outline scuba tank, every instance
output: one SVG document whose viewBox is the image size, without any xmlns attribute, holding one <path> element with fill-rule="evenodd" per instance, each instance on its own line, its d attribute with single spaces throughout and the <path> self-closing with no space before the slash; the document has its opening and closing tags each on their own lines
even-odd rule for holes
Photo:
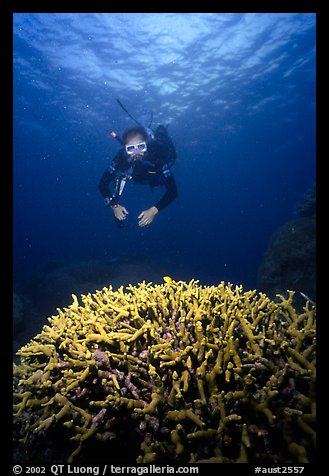
<svg viewBox="0 0 329 476">
<path fill-rule="evenodd" d="M 159 125 L 156 130 L 154 134 L 154 140 L 159 143 L 163 151 L 164 157 L 166 158 L 166 162 L 170 168 L 172 167 L 176 160 L 177 155 L 176 152 L 174 145 L 171 139 L 168 134 L 167 129 L 164 125 Z"/>
</svg>

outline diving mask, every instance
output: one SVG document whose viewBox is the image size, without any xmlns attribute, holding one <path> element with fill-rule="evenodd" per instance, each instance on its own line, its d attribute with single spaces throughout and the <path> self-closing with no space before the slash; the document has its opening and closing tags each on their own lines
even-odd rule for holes
<svg viewBox="0 0 329 476">
<path fill-rule="evenodd" d="M 141 154 L 147 151 L 147 145 L 145 141 L 135 144 L 127 144 L 125 147 L 126 153 L 129 155 Z"/>
</svg>

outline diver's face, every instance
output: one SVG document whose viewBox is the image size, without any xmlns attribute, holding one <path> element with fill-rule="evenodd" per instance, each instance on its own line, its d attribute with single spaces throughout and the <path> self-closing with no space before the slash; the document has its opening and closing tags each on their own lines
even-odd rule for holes
<svg viewBox="0 0 329 476">
<path fill-rule="evenodd" d="M 137 156 L 144 156 L 145 151 L 143 150 L 144 148 L 141 144 L 145 144 L 145 140 L 141 134 L 137 134 L 133 136 L 131 136 L 127 139 L 126 146 L 126 150 L 130 157 L 133 158 Z M 130 149 L 128 153 L 127 148 L 129 149 L 129 146 L 135 146 L 138 144 L 142 146 L 140 147 L 131 147 L 131 152 Z M 145 148 L 146 150 L 146 145 Z"/>
</svg>

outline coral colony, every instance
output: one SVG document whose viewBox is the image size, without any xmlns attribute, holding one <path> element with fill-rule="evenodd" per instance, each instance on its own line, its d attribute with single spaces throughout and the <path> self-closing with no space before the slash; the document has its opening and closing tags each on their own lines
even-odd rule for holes
<svg viewBox="0 0 329 476">
<path fill-rule="evenodd" d="M 135 443 L 130 450 L 136 463 L 199 463 L 203 462 L 234 463 L 248 462 L 291 463 L 315 462 L 315 307 L 308 301 L 299 315 L 293 306 L 294 292 L 289 290 L 287 296 L 279 295 L 277 303 L 255 290 L 244 292 L 242 287 L 222 282 L 217 286 L 201 286 L 194 280 L 188 283 L 165 277 L 162 285 L 142 283 L 113 291 L 112 286 L 81 297 L 81 302 L 73 295 L 73 303 L 48 319 L 50 324 L 43 327 L 41 333 L 18 351 L 20 363 L 14 366 L 14 419 L 17 447 L 26 449 L 45 440 L 51 445 L 51 432 L 55 431 L 66 441 L 68 463 L 77 462 L 88 449 L 88 444 L 101 445 L 110 461 L 114 444 L 126 443 L 133 434 Z"/>
</svg>

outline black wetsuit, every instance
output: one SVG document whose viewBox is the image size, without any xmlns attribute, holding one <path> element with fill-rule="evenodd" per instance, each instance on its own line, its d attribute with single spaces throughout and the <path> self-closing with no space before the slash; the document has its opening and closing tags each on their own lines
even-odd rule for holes
<svg viewBox="0 0 329 476">
<path fill-rule="evenodd" d="M 147 145 L 147 150 L 142 159 L 130 161 L 122 147 L 110 163 L 108 168 L 104 173 L 99 183 L 99 190 L 103 197 L 112 199 L 111 205 L 116 205 L 119 201 L 119 194 L 114 192 L 123 178 L 131 179 L 135 182 L 141 184 L 148 184 L 152 191 L 154 187 L 161 185 L 165 186 L 166 190 L 164 194 L 158 202 L 154 205 L 159 211 L 166 207 L 176 198 L 178 193 L 175 179 L 171 170 L 166 162 L 161 146 L 155 141 L 151 140 Z M 110 183 L 115 182 L 114 188 L 110 192 Z"/>
</svg>

